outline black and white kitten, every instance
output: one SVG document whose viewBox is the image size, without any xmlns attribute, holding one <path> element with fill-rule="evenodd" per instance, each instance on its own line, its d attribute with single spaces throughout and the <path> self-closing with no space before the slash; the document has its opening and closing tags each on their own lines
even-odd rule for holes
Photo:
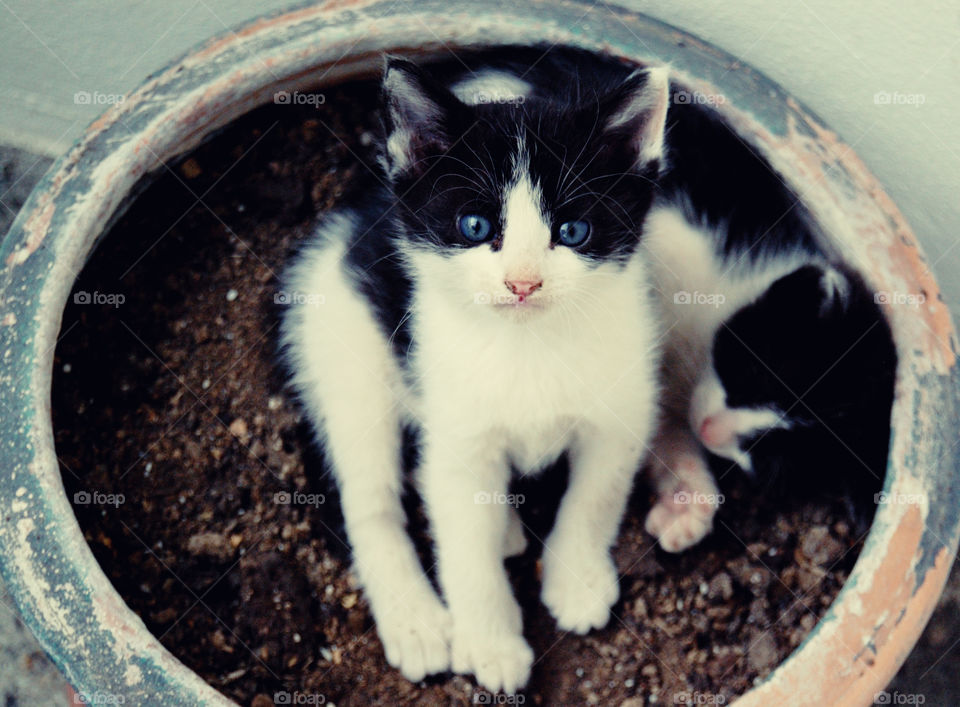
<svg viewBox="0 0 960 707">
<path fill-rule="evenodd" d="M 885 471 L 896 356 L 888 324 L 864 281 L 848 267 L 833 262 L 805 242 L 731 244 L 729 224 L 713 228 L 685 205 L 658 204 L 649 213 L 644 242 L 661 297 L 664 326 L 668 328 L 663 361 L 663 415 L 649 464 L 659 499 L 647 517 L 646 527 L 666 550 L 678 552 L 698 542 L 711 529 L 720 496 L 708 467 L 707 451 L 758 477 L 768 490 L 774 485 L 794 493 L 808 488 L 866 495 L 867 490 L 878 490 Z"/>
<path fill-rule="evenodd" d="M 293 296 L 282 325 L 296 389 L 318 431 L 340 488 L 344 517 L 355 560 L 389 662 L 411 680 L 448 669 L 473 674 L 487 689 L 513 691 L 526 684 L 533 659 L 503 564 L 504 557 L 522 551 L 526 540 L 515 510 L 504 503 L 512 472 L 535 473 L 568 452 L 572 475 L 543 556 L 542 598 L 562 629 L 583 633 L 606 624 L 618 593 L 618 577 L 609 552 L 657 419 L 658 324 L 649 288 L 645 252 L 639 245 L 662 157 L 669 88 L 666 69 L 638 71 L 609 60 L 579 67 L 580 76 L 556 74 L 562 68 L 548 56 L 535 71 L 513 72 L 493 67 L 439 82 L 409 61 L 390 59 L 383 80 L 385 119 L 381 181 L 356 206 L 327 215 L 286 275 L 288 293 L 323 295 L 323 299 Z M 401 501 L 401 432 L 406 425 L 419 430 L 421 460 L 415 474 L 433 534 L 444 606 L 426 578 L 408 536 Z"/>
</svg>

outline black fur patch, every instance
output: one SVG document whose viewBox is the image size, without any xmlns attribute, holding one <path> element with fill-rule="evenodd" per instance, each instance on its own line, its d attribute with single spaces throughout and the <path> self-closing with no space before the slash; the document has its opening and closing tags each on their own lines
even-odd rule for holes
<svg viewBox="0 0 960 707">
<path fill-rule="evenodd" d="M 820 249 L 810 230 L 810 217 L 805 207 L 768 163 L 709 108 L 689 103 L 679 103 L 673 99 L 667 121 L 668 165 L 661 181 L 662 193 L 670 200 L 679 202 L 693 211 L 688 215 L 695 222 L 704 221 L 726 237 L 720 245 L 724 254 L 736 256 L 747 252 L 754 259 L 781 252 L 802 250 L 811 253 L 819 253 Z"/>
<path fill-rule="evenodd" d="M 552 94 L 535 91 L 522 102 L 465 106 L 435 80 L 408 62 L 393 60 L 387 69 L 407 73 L 402 85 L 416 88 L 407 92 L 421 102 L 420 119 L 394 95 L 386 94 L 385 140 L 394 130 L 410 136 L 411 163 L 394 176 L 393 190 L 400 207 L 399 215 L 406 238 L 415 245 L 450 251 L 474 247 L 498 248 L 503 196 L 515 177 L 514 165 L 518 159 L 527 160 L 532 181 L 543 192 L 542 208 L 556 230 L 565 221 L 588 220 L 592 227 L 590 237 L 574 250 L 594 260 L 625 259 L 633 252 L 642 234 L 642 222 L 653 200 L 657 163 L 638 164 L 634 123 L 608 130 L 609 118 L 628 104 L 633 92 L 644 90 L 643 77 L 617 65 L 598 84 L 614 87 L 604 95 L 593 93 L 576 103 L 567 103 Z M 464 239 L 456 226 L 459 215 L 477 212 L 492 221 L 495 237 L 480 246 Z"/>
<path fill-rule="evenodd" d="M 393 198 L 380 182 L 371 177 L 363 181 L 363 188 L 358 189 L 346 203 L 354 217 L 356 226 L 347 245 L 344 261 L 344 267 L 358 289 L 371 304 L 382 332 L 391 339 L 396 357 L 404 365 L 411 342 L 409 329 L 405 324 L 413 293 L 413 285 L 401 261 L 401 256 L 397 249 L 396 213 L 398 208 Z"/>
<path fill-rule="evenodd" d="M 802 249 L 815 254 L 820 250 L 809 228 L 809 214 L 799 198 L 755 148 L 750 146 L 707 105 L 676 100 L 678 88 L 674 86 L 667 118 L 666 162 L 660 166 L 663 172 L 654 189 L 656 194 L 689 207 L 693 221 L 705 220 L 712 227 L 722 227 L 727 237 L 721 245 L 726 254 L 749 252 L 751 257 L 760 257 L 773 252 Z M 458 54 L 458 61 L 431 65 L 430 73 L 446 86 L 484 68 L 502 69 L 521 77 L 533 85 L 533 98 L 561 106 L 598 105 L 604 97 L 614 93 L 637 67 L 620 60 L 569 47 L 510 47 Z"/>
</svg>

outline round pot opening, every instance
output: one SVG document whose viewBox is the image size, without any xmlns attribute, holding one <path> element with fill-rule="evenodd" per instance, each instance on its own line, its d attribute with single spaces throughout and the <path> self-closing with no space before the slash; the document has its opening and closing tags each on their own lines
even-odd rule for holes
<svg viewBox="0 0 960 707">
<path fill-rule="evenodd" d="M 732 59 L 672 29 L 628 13 L 559 2 L 516 8 L 465 3 L 439 13 L 431 4 L 398 11 L 375 1 L 355 9 L 307 8 L 260 21 L 189 54 L 91 126 L 86 139 L 61 160 L 28 203 L 4 245 L 4 344 L 14 364 L 1 389 L 9 410 L 18 410 L 17 423 L 4 426 L 9 457 L 2 496 L 8 500 L 0 535 L 4 574 L 31 627 L 82 694 L 121 694 L 138 701 L 172 698 L 216 702 L 224 699 L 168 653 L 125 604 L 95 562 L 73 514 L 91 516 L 126 504 L 116 489 L 62 485 L 48 409 L 55 342 L 69 346 L 69 321 L 60 326 L 65 301 L 75 311 L 89 303 L 122 318 L 128 302 L 148 302 L 149 275 L 136 293 L 99 290 L 73 281 L 111 220 L 114 236 L 135 219 L 140 203 L 124 216 L 133 193 L 170 165 L 187 198 L 229 178 L 229 163 L 206 164 L 211 147 L 273 107 L 245 117 L 186 161 L 183 155 L 230 122 L 280 93 L 333 96 L 344 81 L 371 77 L 379 69 L 380 51 L 402 52 L 424 59 L 441 58 L 451 47 L 509 43 L 561 42 L 644 62 L 670 61 L 684 90 L 728 99 L 714 108 L 751 148 L 759 152 L 803 200 L 839 254 L 862 269 L 881 292 L 924 292 L 925 306 L 911 309 L 886 306 L 900 357 L 886 493 L 912 495 L 917 503 L 881 505 L 862 553 L 839 596 L 810 637 L 767 680 L 741 697 L 743 704 L 781 698 L 811 704 L 840 701 L 865 702 L 886 683 L 906 655 L 932 609 L 955 550 L 956 522 L 949 510 L 955 494 L 955 457 L 946 441 L 956 412 L 953 334 L 949 318 L 906 225 L 863 167 L 817 120 L 757 74 L 743 69 L 729 71 Z M 232 220 L 238 208 L 264 209 L 264 191 L 213 206 L 209 219 L 226 251 L 196 251 L 196 271 L 214 271 L 211 299 L 239 307 L 251 296 L 265 312 L 274 303 L 269 259 L 244 272 L 254 275 L 253 295 L 228 286 L 233 274 L 228 266 L 218 280 L 215 254 L 254 260 Z M 227 568 L 257 539 L 243 534 L 235 547 L 230 529 L 207 535 L 196 530 L 182 547 L 197 565 Z M 265 220 L 292 239 L 315 205 L 333 197 L 330 180 L 317 168 L 317 193 L 302 194 L 292 223 L 282 223 L 287 204 Z M 331 583 L 337 606 L 323 619 L 350 622 L 357 593 L 341 578 Z M 204 638 L 228 656 L 252 647 L 214 620 Z M 239 443 L 258 434 L 253 415 L 237 415 L 226 401 L 222 424 Z M 263 124 L 236 156 L 275 169 L 256 155 L 257 146 L 274 146 L 270 124 Z M 244 569 L 258 582 L 302 582 L 280 561 L 275 568 Z M 115 330 L 145 351 L 153 349 L 150 330 L 128 321 Z M 204 578 L 191 591 L 202 610 L 217 592 L 218 571 Z M 162 563 L 162 550 L 127 522 L 127 539 Z M 122 362 L 117 361 L 117 388 L 168 373 L 151 358 L 140 380 L 124 381 Z M 275 494 L 323 495 L 328 490 L 295 485 L 270 487 Z M 363 145 L 363 131 L 338 149 L 345 164 Z M 293 153 L 278 161 L 272 182 L 282 187 Z M 181 617 L 165 621 L 147 611 L 144 617 L 158 635 Z M 60 358 L 57 381 L 67 381 L 80 363 Z M 292 521 L 276 541 L 293 545 L 302 531 Z M 279 434 L 278 461 L 302 443 Z M 329 645 L 316 650 L 332 670 L 342 658 Z M 334 114 L 310 106 L 318 133 Z M 134 471 L 145 485 L 155 472 L 138 460 Z M 153 304 L 162 314 L 183 304 L 160 299 Z M 178 333 L 198 341 L 192 320 Z M 321 562 L 313 591 L 328 583 Z M 172 290 L 155 277 L 156 292 L 167 297 Z M 89 536 L 102 560 L 109 547 Z M 270 667 L 272 643 L 257 659 Z M 705 592 L 727 592 L 723 579 Z M 102 247 L 124 254 L 111 237 Z M 352 626 L 358 639 L 370 625 Z M 126 253 L 134 270 L 137 248 Z M 277 416 L 293 415 L 279 402 Z M 251 614 L 272 609 L 251 604 Z M 183 514 L 167 521 L 186 525 Z M 140 587 L 122 587 L 125 597 Z"/>
</svg>

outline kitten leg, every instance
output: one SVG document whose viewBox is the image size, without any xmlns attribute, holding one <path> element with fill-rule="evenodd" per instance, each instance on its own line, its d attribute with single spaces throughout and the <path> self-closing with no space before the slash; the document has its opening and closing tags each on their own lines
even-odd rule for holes
<svg viewBox="0 0 960 707">
<path fill-rule="evenodd" d="M 637 440 L 593 431 L 580 437 L 570 453 L 571 472 L 570 483 L 561 504 L 554 527 L 546 541 L 543 558 L 543 584 L 541 598 L 556 619 L 559 628 L 582 633 L 604 626 L 609 620 L 610 609 L 619 596 L 618 575 L 609 551 L 615 541 L 634 477 L 640 465 L 641 447 Z"/>
<path fill-rule="evenodd" d="M 284 317 L 285 338 L 295 373 L 294 382 L 306 411 L 321 432 L 321 441 L 338 482 L 347 533 L 353 553 L 354 565 L 368 600 L 388 662 L 413 681 L 449 668 L 449 615 L 427 580 L 406 529 L 406 518 L 401 503 L 402 486 L 400 401 L 404 393 L 401 375 L 390 348 L 366 304 L 341 269 L 339 250 L 331 248 L 307 252 L 290 276 L 290 291 L 326 293 L 326 305 L 296 304 Z"/>
<path fill-rule="evenodd" d="M 355 448 L 352 454 L 341 454 L 345 471 L 339 482 L 347 533 L 353 551 L 354 565 L 370 605 L 387 660 L 412 682 L 429 675 L 449 669 L 449 615 L 424 574 L 406 529 L 406 517 L 401 504 L 398 480 L 399 460 Z M 356 446 L 379 445 L 393 432 L 384 425 L 372 435 L 360 440 Z"/>
<path fill-rule="evenodd" d="M 505 459 L 487 439 L 464 440 L 454 433 L 432 434 L 425 440 L 420 478 L 423 494 L 435 539 L 440 581 L 452 617 L 451 666 L 455 672 L 474 675 L 478 683 L 491 691 L 503 690 L 512 693 L 526 684 L 534 655 L 522 636 L 522 618 L 503 564 L 510 510 L 503 502 L 507 489 L 509 469 Z"/>
<path fill-rule="evenodd" d="M 525 552 L 528 544 L 526 538 L 522 521 L 516 508 L 507 505 L 507 526 L 505 534 L 504 549 L 504 557 L 509 558 L 521 555 Z"/>
<path fill-rule="evenodd" d="M 396 414 L 389 411 L 390 400 L 382 396 L 387 390 L 375 383 L 366 390 L 355 388 L 357 397 L 367 402 L 362 408 L 354 403 L 330 409 L 326 422 L 326 448 L 336 468 L 347 534 L 353 551 L 354 565 L 370 605 L 387 660 L 407 678 L 414 681 L 449 668 L 449 616 L 425 576 L 406 530 L 406 518 L 401 504 L 400 459 L 400 425 Z M 367 412 L 375 407 L 380 410 L 386 405 L 389 413 L 371 425 Z"/>
<path fill-rule="evenodd" d="M 712 530 L 713 520 L 722 497 L 708 468 L 699 444 L 684 423 L 664 422 L 654 442 L 649 465 L 649 476 L 658 498 L 646 517 L 645 530 L 659 540 L 661 547 L 669 552 L 680 552 L 697 543 Z"/>
</svg>

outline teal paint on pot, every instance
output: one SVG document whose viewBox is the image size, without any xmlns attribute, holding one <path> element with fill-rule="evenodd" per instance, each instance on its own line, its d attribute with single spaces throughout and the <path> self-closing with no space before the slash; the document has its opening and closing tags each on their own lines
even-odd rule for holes
<svg viewBox="0 0 960 707">
<path fill-rule="evenodd" d="M 196 146 L 218 128 L 272 97 L 272 93 L 373 75 L 380 67 L 380 51 L 393 51 L 423 58 L 449 56 L 446 47 L 487 46 L 492 43 L 566 43 L 641 61 L 670 63 L 681 88 L 725 97 L 717 112 L 799 192 L 819 225 L 822 240 L 861 269 L 878 289 L 927 292 L 927 306 L 910 312 L 887 308 L 900 356 L 886 492 L 919 492 L 927 501 L 913 508 L 882 506 L 852 575 L 821 624 L 768 681 L 740 699 L 745 705 L 789 700 L 792 704 L 863 703 L 891 677 L 922 628 L 938 596 L 957 545 L 960 499 L 956 437 L 958 427 L 956 342 L 949 316 L 907 225 L 860 162 L 815 117 L 760 74 L 694 37 L 626 10 L 572 0 L 493 1 L 431 0 L 400 6 L 390 0 L 361 1 L 300 8 L 271 16 L 212 40 L 173 63 L 91 125 L 84 138 L 51 168 L 29 199 L 0 249 L 0 534 L 0 569 L 27 623 L 80 693 L 122 695 L 128 704 L 225 704 L 229 702 L 168 653 L 124 604 L 98 566 L 82 536 L 63 488 L 53 446 L 49 404 L 53 353 L 64 305 L 76 275 L 99 238 L 164 162 Z"/>
</svg>

